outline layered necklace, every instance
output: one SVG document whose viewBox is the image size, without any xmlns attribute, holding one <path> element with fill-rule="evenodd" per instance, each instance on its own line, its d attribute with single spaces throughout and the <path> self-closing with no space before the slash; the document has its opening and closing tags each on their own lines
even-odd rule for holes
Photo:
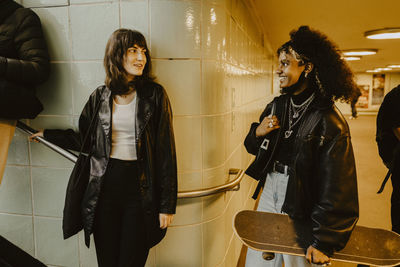
<svg viewBox="0 0 400 267">
<path fill-rule="evenodd" d="M 290 137 L 293 132 L 293 127 L 298 124 L 298 123 L 301 119 L 305 113 L 307 109 L 313 100 L 315 96 L 314 92 L 311 96 L 302 103 L 298 105 L 295 104 L 291 96 L 291 99 L 290 97 L 289 116 L 289 125 L 288 130 L 284 131 L 284 136 L 286 139 Z"/>
</svg>

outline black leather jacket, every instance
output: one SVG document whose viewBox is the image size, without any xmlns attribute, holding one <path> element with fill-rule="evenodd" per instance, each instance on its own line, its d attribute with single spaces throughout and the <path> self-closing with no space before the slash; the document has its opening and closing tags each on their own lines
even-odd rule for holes
<svg viewBox="0 0 400 267">
<path fill-rule="evenodd" d="M 357 222 L 359 213 L 357 184 L 355 163 L 348 125 L 341 114 L 333 104 L 320 105 L 314 100 L 307 111 L 298 131 L 294 144 L 291 162 L 289 169 L 289 179 L 285 199 L 282 210 L 294 219 L 300 220 L 312 227 L 312 239 L 309 244 L 328 255 L 343 248 L 346 244 Z M 259 138 L 254 135 L 259 123 L 253 123 L 245 140 L 245 146 L 248 152 L 256 156 L 255 160 L 245 172 L 250 176 L 260 181 L 254 196 L 255 199 L 265 182 L 267 173 L 271 171 L 275 151 L 283 135 L 283 129 L 279 129 L 266 136 L 270 141 L 267 151 L 259 148 L 265 137 Z M 285 95 L 281 95 L 268 104 L 260 117 L 260 122 L 271 113 L 272 102 L 276 107 L 276 113 L 281 125 L 284 125 L 289 97 Z"/>
<path fill-rule="evenodd" d="M 159 228 L 159 213 L 175 214 L 177 198 L 177 172 L 175 146 L 172 124 L 172 113 L 169 101 L 165 91 L 159 84 L 149 83 L 143 88 L 137 90 L 136 124 L 136 137 L 141 197 L 146 222 L 147 244 L 149 248 L 158 243 L 165 236 L 165 231 Z M 96 207 L 104 174 L 105 174 L 111 151 L 112 115 L 112 93 L 106 86 L 101 86 L 92 93 L 81 114 L 79 121 L 79 127 L 80 133 L 76 133 L 72 129 L 64 130 L 47 130 L 43 133 L 46 139 L 64 148 L 79 151 L 83 139 L 86 133 L 98 101 L 100 101 L 99 113 L 95 120 L 93 142 L 89 183 L 83 202 L 83 215 L 86 244 L 89 245 L 89 237 L 92 232 Z M 90 147 L 85 147 L 84 151 L 88 152 Z"/>
</svg>

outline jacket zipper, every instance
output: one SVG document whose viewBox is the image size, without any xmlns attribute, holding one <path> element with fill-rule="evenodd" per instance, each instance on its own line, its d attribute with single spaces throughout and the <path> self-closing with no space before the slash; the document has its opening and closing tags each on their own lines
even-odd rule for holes
<svg viewBox="0 0 400 267">
<path fill-rule="evenodd" d="M 299 138 L 304 135 L 305 131 L 305 121 L 307 120 L 303 120 L 301 124 L 298 132 L 296 136 L 295 144 L 294 148 L 294 152 L 296 152 L 296 156 L 293 162 L 293 168 L 289 168 L 289 178 L 291 174 L 292 175 L 292 179 L 297 176 L 295 167 L 296 165 L 298 160 L 299 154 L 297 151 L 299 150 Z M 319 118 L 320 118 L 319 113 L 314 113 L 309 116 L 312 116 L 311 121 L 310 119 L 309 125 L 312 125 L 312 130 L 315 126 L 315 124 Z M 286 196 L 285 199 L 281 209 L 281 212 L 286 212 L 287 210 L 287 205 L 288 207 Z M 320 141 L 323 142 L 324 138 L 323 136 Z M 316 111 L 314 112 L 319 112 L 317 111 Z"/>
<path fill-rule="evenodd" d="M 284 124 L 285 126 L 288 101 L 289 98 L 288 97 L 285 101 L 285 104 L 284 109 L 282 115 L 283 113 L 282 120 L 282 127 L 279 128 L 278 132 L 277 137 L 273 146 L 271 153 L 271 155 L 268 160 L 267 163 L 263 169 L 262 172 L 264 174 L 268 168 L 270 164 L 276 149 L 278 143 L 282 134 L 281 134 L 283 130 L 282 131 L 283 127 Z"/>
</svg>

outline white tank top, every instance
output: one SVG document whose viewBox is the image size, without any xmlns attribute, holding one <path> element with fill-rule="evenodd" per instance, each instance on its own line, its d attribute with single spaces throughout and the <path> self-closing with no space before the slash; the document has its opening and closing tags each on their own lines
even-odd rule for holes
<svg viewBox="0 0 400 267">
<path fill-rule="evenodd" d="M 129 104 L 123 105 L 118 104 L 113 100 L 112 127 L 112 142 L 111 153 L 110 157 L 123 160 L 137 160 L 136 147 L 136 142 L 135 140 L 136 136 L 135 131 L 136 109 L 136 95 L 133 100 Z"/>
</svg>

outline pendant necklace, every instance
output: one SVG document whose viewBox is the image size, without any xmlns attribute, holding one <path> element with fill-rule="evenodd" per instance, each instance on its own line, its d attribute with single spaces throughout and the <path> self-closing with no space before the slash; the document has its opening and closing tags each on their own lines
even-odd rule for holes
<svg viewBox="0 0 400 267">
<path fill-rule="evenodd" d="M 289 138 L 293 132 L 292 128 L 300 121 L 308 107 L 311 103 L 315 96 L 314 92 L 310 97 L 301 104 L 300 105 L 296 105 L 293 100 L 294 99 L 290 98 L 289 115 L 289 125 L 288 129 L 284 133 L 284 138 Z"/>
</svg>

